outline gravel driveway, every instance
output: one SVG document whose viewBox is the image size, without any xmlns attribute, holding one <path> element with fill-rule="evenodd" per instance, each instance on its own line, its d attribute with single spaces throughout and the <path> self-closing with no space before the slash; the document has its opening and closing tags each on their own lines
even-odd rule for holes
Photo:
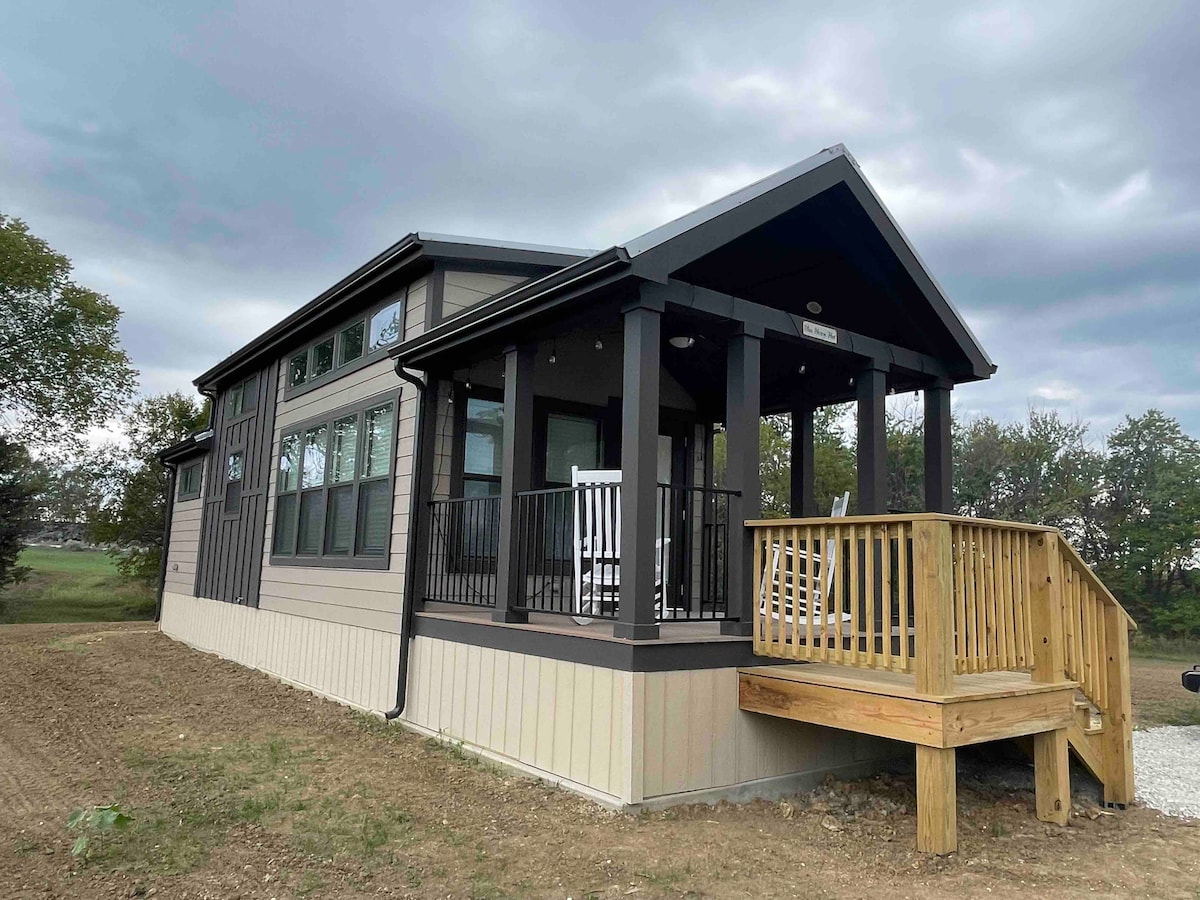
<svg viewBox="0 0 1200 900">
<path fill-rule="evenodd" d="M 1182 817 L 1200 817 L 1200 726 L 1164 726 L 1133 732 L 1136 798 L 1142 804 L 1170 815 Z"/>
</svg>

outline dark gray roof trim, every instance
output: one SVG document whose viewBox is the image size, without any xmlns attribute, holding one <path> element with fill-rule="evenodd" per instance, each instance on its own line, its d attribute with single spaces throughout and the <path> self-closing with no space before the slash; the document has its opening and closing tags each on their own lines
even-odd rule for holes
<svg viewBox="0 0 1200 900">
<path fill-rule="evenodd" d="M 213 434 L 211 428 L 189 436 L 182 441 L 159 452 L 158 457 L 163 464 L 177 464 L 189 458 L 202 455 L 211 449 Z"/>
<path fill-rule="evenodd" d="M 200 389 L 210 389 L 262 360 L 263 356 L 278 354 L 296 332 L 306 327 L 380 280 L 405 268 L 417 269 L 431 267 L 433 260 L 481 261 L 552 267 L 562 267 L 578 262 L 584 251 L 528 244 L 519 244 L 418 231 L 406 236 L 236 351 L 194 381 Z"/>
</svg>

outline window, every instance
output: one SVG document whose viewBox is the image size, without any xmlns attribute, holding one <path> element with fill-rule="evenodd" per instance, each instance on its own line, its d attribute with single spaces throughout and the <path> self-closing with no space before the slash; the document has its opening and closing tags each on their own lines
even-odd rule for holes
<svg viewBox="0 0 1200 900">
<path fill-rule="evenodd" d="M 560 485 L 566 486 L 571 484 L 573 467 L 584 469 L 598 469 L 602 456 L 602 447 L 599 421 L 593 418 L 553 413 L 547 415 L 545 482 L 548 486 Z"/>
<path fill-rule="evenodd" d="M 178 500 L 189 500 L 199 498 L 201 490 L 203 459 L 184 464 L 179 470 L 178 477 Z"/>
<path fill-rule="evenodd" d="M 373 565 L 386 568 L 391 529 L 393 501 L 392 471 L 395 448 L 396 401 L 375 399 L 289 431 L 281 437 L 276 489 L 275 518 L 272 556 L 304 564 L 343 565 Z"/>
<path fill-rule="evenodd" d="M 254 408 L 256 404 L 257 382 L 257 375 L 251 377 L 229 388 L 226 394 L 226 419 L 233 419 Z"/>
<path fill-rule="evenodd" d="M 239 512 L 243 481 L 244 456 L 242 451 L 236 451 L 229 455 L 227 463 L 224 508 L 225 514 L 235 514 Z"/>
<path fill-rule="evenodd" d="M 463 460 L 463 497 L 475 497 L 499 494 L 503 443 L 503 427 L 504 409 L 503 402 L 468 396 L 466 403 L 465 438 Z"/>
<path fill-rule="evenodd" d="M 405 303 L 403 295 L 365 312 L 362 316 L 292 355 L 288 362 L 287 387 L 289 391 L 328 380 L 370 361 L 402 338 Z"/>
</svg>

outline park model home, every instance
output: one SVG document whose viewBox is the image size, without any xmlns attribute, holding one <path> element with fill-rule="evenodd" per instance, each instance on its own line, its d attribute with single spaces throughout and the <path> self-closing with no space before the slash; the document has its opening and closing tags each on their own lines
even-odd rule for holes
<svg viewBox="0 0 1200 900">
<path fill-rule="evenodd" d="M 625 244 L 597 252 L 412 234 L 197 379 L 214 403 L 212 429 L 163 453 L 177 480 L 160 620 L 165 633 L 342 701 L 379 712 L 622 807 L 788 791 L 828 771 L 856 773 L 917 750 L 919 846 L 940 852 L 954 847 L 954 747 L 1032 734 L 1041 818 L 1065 822 L 1067 753 L 1073 747 L 1118 804 L 1131 797 L 1125 612 L 1052 529 L 951 517 L 950 393 L 955 384 L 988 378 L 995 369 L 844 149 L 839 145 Z M 884 397 L 894 391 L 922 391 L 925 399 L 925 510 L 888 511 Z M 856 400 L 858 471 L 853 513 L 813 493 L 813 409 Z M 760 521 L 759 420 L 768 412 L 792 415 L 792 520 Z"/>
</svg>

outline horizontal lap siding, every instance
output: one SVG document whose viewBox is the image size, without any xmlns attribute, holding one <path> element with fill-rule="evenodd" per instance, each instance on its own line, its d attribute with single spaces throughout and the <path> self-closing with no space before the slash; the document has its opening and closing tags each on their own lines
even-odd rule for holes
<svg viewBox="0 0 1200 900">
<path fill-rule="evenodd" d="M 527 280 L 527 276 L 471 272 L 445 271 L 444 278 L 442 305 L 442 320 L 447 319 L 478 304 Z"/>
<path fill-rule="evenodd" d="M 627 799 L 626 735 L 628 682 L 635 677 L 632 673 L 417 636 L 412 643 L 405 720 L 618 799 Z"/>
<path fill-rule="evenodd" d="M 194 647 L 270 674 L 288 682 L 354 706 L 378 712 L 390 709 L 395 703 L 395 676 L 399 653 L 399 637 L 391 632 L 235 605 L 171 592 L 164 595 L 161 631 Z"/>
<path fill-rule="evenodd" d="M 197 499 L 175 502 L 173 507 L 164 586 L 165 591 L 193 595 L 194 589 L 201 530 L 203 500 Z"/>
<path fill-rule="evenodd" d="M 413 439 L 416 423 L 416 389 L 396 375 L 392 361 L 386 358 L 291 400 L 283 399 L 283 380 L 281 376 L 272 454 L 267 521 L 263 545 L 263 569 L 261 607 L 281 613 L 349 626 L 398 632 L 400 624 L 413 462 Z M 380 394 L 401 395 L 397 421 L 395 476 L 389 567 L 386 571 L 281 565 L 270 564 L 271 537 L 273 532 L 275 490 L 281 434 L 297 424 Z M 424 328 L 426 283 L 424 279 L 410 287 L 405 316 L 405 338 L 416 337 Z"/>
</svg>

